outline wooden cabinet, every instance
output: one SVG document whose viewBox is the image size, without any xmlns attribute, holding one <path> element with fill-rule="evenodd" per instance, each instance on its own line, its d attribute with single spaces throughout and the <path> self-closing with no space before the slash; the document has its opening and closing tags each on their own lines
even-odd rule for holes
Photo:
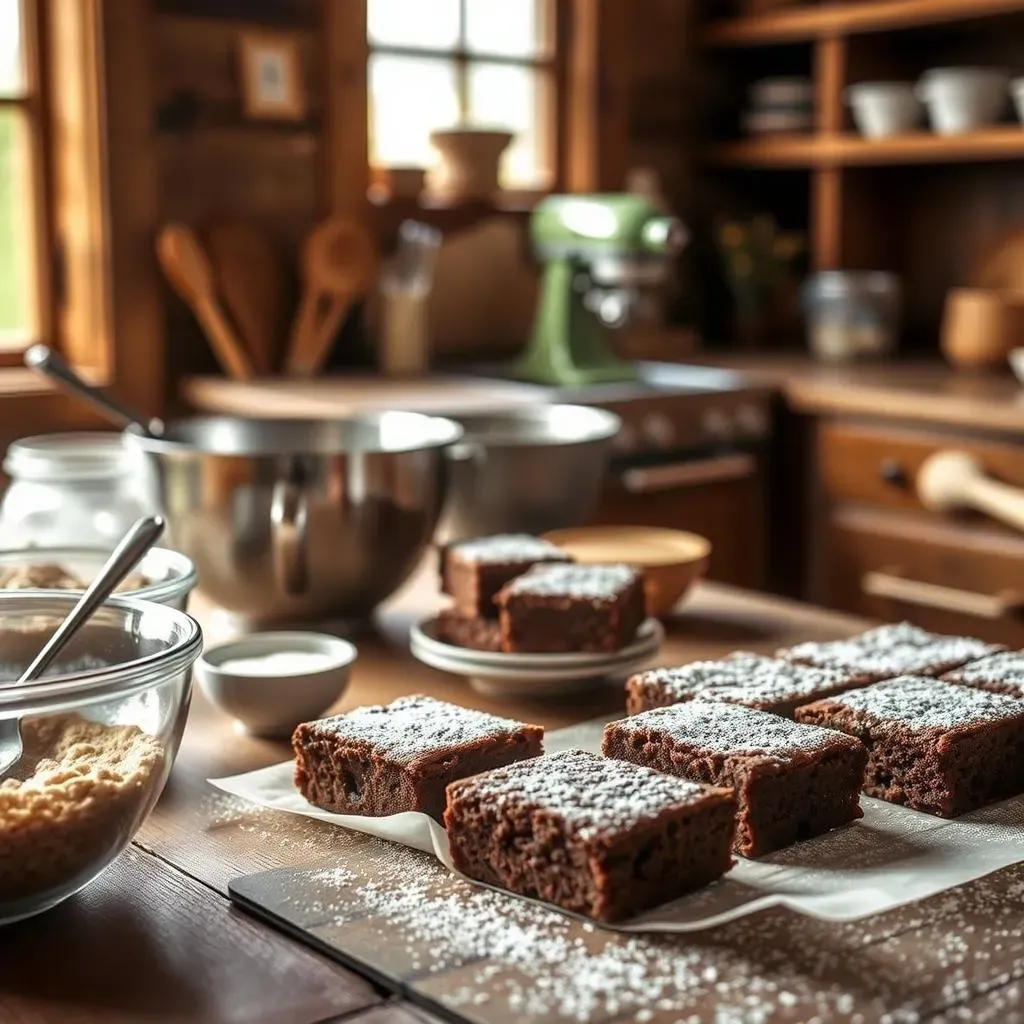
<svg viewBox="0 0 1024 1024">
<path fill-rule="evenodd" d="M 994 477 L 1024 489 L 1024 447 L 981 435 L 855 421 L 821 420 L 817 427 L 818 512 L 815 570 L 811 596 L 829 605 L 883 620 L 907 619 L 940 632 L 966 633 L 1024 648 L 1024 534 L 980 515 L 940 515 L 923 508 L 915 493 L 915 478 L 920 465 L 934 452 L 951 449 L 968 452 Z"/>
</svg>

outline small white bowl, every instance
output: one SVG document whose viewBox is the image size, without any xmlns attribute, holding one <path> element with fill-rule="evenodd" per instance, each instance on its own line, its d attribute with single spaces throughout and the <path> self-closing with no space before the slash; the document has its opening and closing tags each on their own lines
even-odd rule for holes
<svg viewBox="0 0 1024 1024">
<path fill-rule="evenodd" d="M 244 731 L 256 736 L 287 737 L 299 723 L 318 718 L 338 700 L 347 688 L 352 666 L 357 658 L 357 649 L 346 640 L 316 632 L 285 631 L 257 634 L 209 648 L 195 664 L 194 671 L 204 694 L 217 707 L 235 719 Z M 307 667 L 301 664 L 310 655 L 318 656 L 324 663 L 320 666 Z M 273 657 L 273 661 L 232 666 L 231 662 L 248 662 L 252 659 L 267 659 Z M 286 655 L 297 655 L 295 668 L 289 669 Z"/>
<path fill-rule="evenodd" d="M 1020 121 L 1024 123 L 1024 78 L 1017 78 L 1012 81 L 1010 88 L 1017 114 Z"/>
<path fill-rule="evenodd" d="M 867 138 L 883 138 L 910 132 L 919 124 L 922 113 L 922 105 L 915 93 L 913 84 L 908 82 L 864 82 L 850 86 L 846 91 L 846 100 L 851 109 L 852 118 L 860 134 Z"/>
<path fill-rule="evenodd" d="M 998 122 L 1006 106 L 1010 75 L 1001 69 L 981 67 L 932 68 L 922 76 L 916 88 L 917 97 L 926 105 L 934 132 L 944 135 L 958 134 Z"/>
</svg>

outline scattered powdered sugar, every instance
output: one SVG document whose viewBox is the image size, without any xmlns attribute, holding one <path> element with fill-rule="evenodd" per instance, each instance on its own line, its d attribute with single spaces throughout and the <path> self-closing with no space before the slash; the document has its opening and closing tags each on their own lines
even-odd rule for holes
<svg viewBox="0 0 1024 1024">
<path fill-rule="evenodd" d="M 739 703 L 754 706 L 789 703 L 796 699 L 834 692 L 846 685 L 855 683 L 856 678 L 849 670 L 824 668 L 799 664 L 746 652 L 738 652 L 722 660 L 694 662 L 684 666 L 659 668 L 639 673 L 630 680 L 631 687 L 658 687 L 677 700 L 701 699 Z"/>
<path fill-rule="evenodd" d="M 1024 933 L 1021 929 L 1022 882 L 1007 881 L 1004 873 L 949 892 L 916 907 L 845 925 L 784 914 L 760 914 L 696 936 L 651 936 L 614 934 L 498 892 L 473 887 L 453 877 L 425 855 L 374 840 L 362 865 L 332 867 L 312 873 L 315 886 L 296 886 L 287 913 L 324 922 L 314 928 L 319 939 L 404 981 L 408 987 L 478 1021 L 656 1021 L 670 1024 L 772 1024 L 776 1021 L 847 1021 L 858 1024 L 923 1024 L 927 1021 L 1012 1024 L 1024 1003 L 1018 978 L 1024 973 Z"/>
<path fill-rule="evenodd" d="M 830 698 L 829 702 L 869 714 L 879 719 L 903 723 L 913 728 L 951 729 L 1018 717 L 1024 725 L 1024 705 L 1019 700 L 999 694 L 952 685 L 932 678 L 904 676 Z"/>
<path fill-rule="evenodd" d="M 506 738 L 524 728 L 522 723 L 419 695 L 397 699 L 388 705 L 359 707 L 344 714 L 310 723 L 308 727 L 314 735 L 327 733 L 342 741 L 366 743 L 378 754 L 398 764 L 410 765 L 417 759 L 463 747 L 481 740 Z"/>
<path fill-rule="evenodd" d="M 1017 697 L 1024 697 L 1024 651 L 997 653 L 968 664 L 943 676 L 944 680 L 961 685 L 972 686 Z"/>
<path fill-rule="evenodd" d="M 569 557 L 566 552 L 550 542 L 528 534 L 502 534 L 455 543 L 448 549 L 462 561 L 475 564 L 512 564 L 522 562 L 549 561 L 568 561 Z"/>
<path fill-rule="evenodd" d="M 787 756 L 797 752 L 819 751 L 849 742 L 847 738 L 829 729 L 799 724 L 772 714 L 733 704 L 695 701 L 647 711 L 616 722 L 609 730 L 631 735 L 649 731 L 698 750 L 732 755 L 744 753 L 769 755 L 773 760 L 786 760 Z"/>
<path fill-rule="evenodd" d="M 604 830 L 621 831 L 653 818 L 668 809 L 698 803 L 711 791 L 706 787 L 629 763 L 610 759 L 583 750 L 569 750 L 550 754 L 491 771 L 456 784 L 458 796 L 470 793 L 483 802 L 497 802 L 507 807 L 540 808 L 558 815 L 578 831 L 580 838 L 586 842 Z"/>
<path fill-rule="evenodd" d="M 505 588 L 505 593 L 550 596 L 565 596 L 590 600 L 613 601 L 625 590 L 639 579 L 636 570 L 626 564 L 593 564 L 589 565 L 567 564 L 537 565 L 525 574 L 511 581 Z"/>
<path fill-rule="evenodd" d="M 936 675 L 1003 649 L 1001 645 L 987 643 L 979 639 L 934 634 L 906 622 L 881 626 L 845 640 L 830 642 L 808 642 L 778 652 L 780 657 L 821 667 L 842 668 L 869 673 L 877 679 L 892 678 L 901 675 Z"/>
</svg>

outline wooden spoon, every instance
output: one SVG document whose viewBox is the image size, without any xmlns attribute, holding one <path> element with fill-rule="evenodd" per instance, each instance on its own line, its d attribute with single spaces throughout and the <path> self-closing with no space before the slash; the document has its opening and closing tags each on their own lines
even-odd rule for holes
<svg viewBox="0 0 1024 1024">
<path fill-rule="evenodd" d="M 237 336 L 235 329 L 222 309 L 217 296 L 213 271 L 206 253 L 192 229 L 182 223 L 168 223 L 160 232 L 157 241 L 157 256 L 167 279 L 178 294 L 190 307 L 206 334 L 216 357 L 222 368 L 232 377 L 244 380 L 254 377 L 253 365 Z"/>
<path fill-rule="evenodd" d="M 993 479 L 986 474 L 982 465 L 970 453 L 954 450 L 942 450 L 929 456 L 918 469 L 915 482 L 919 499 L 925 507 L 938 512 L 946 512 L 964 508 L 984 513 L 1012 527 L 1024 530 L 1024 493 L 1021 489 Z"/>
<path fill-rule="evenodd" d="M 303 250 L 302 268 L 304 283 L 303 295 L 292 330 L 285 367 L 285 373 L 303 376 L 314 376 L 321 368 L 329 353 L 331 345 L 353 303 L 366 293 L 376 273 L 376 251 L 370 235 L 355 222 L 338 217 L 324 221 L 314 229 L 306 240 Z"/>
<path fill-rule="evenodd" d="M 217 218 L 204 225 L 201 234 L 212 267 L 216 289 L 239 333 L 257 374 L 265 376 L 275 372 L 283 355 L 287 298 L 286 272 L 280 251 L 276 248 L 270 236 L 256 224 L 240 218 Z"/>
</svg>

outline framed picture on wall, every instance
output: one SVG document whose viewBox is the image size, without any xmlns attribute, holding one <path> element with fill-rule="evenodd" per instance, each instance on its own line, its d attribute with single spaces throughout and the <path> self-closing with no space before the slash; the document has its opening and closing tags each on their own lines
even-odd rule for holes
<svg viewBox="0 0 1024 1024">
<path fill-rule="evenodd" d="M 287 33 L 245 32 L 240 37 L 240 57 L 242 104 L 245 115 L 250 118 L 261 119 L 302 121 L 307 115 L 307 99 L 301 71 L 300 51 L 298 37 Z"/>
</svg>

